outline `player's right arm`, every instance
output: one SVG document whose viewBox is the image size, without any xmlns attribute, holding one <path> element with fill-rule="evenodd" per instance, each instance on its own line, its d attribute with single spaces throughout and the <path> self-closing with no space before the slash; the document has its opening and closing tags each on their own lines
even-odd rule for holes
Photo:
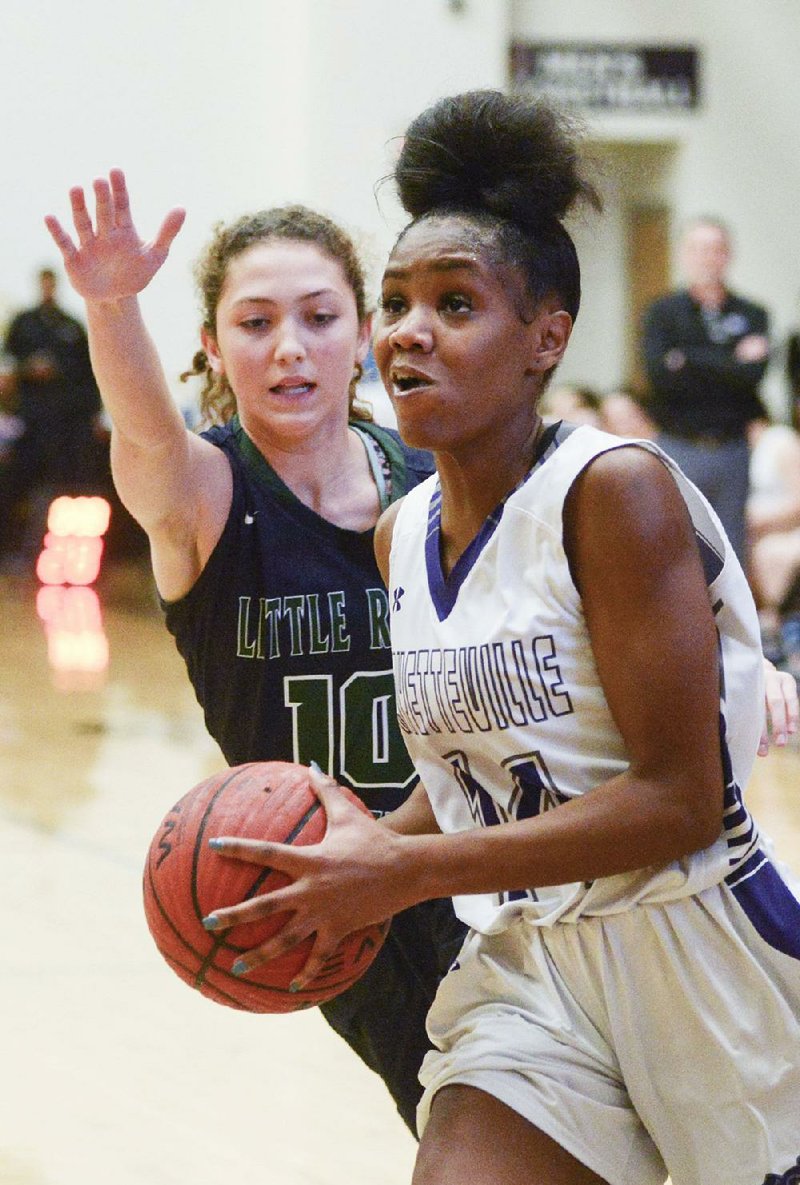
<svg viewBox="0 0 800 1185">
<path fill-rule="evenodd" d="M 112 426 L 111 460 L 115 485 L 124 505 L 149 535 L 156 584 L 164 598 L 176 599 L 194 584 L 223 526 L 231 498 L 231 474 L 222 452 L 186 429 L 182 415 L 172 399 L 158 354 L 142 318 L 138 296 L 162 265 L 186 215 L 182 209 L 170 210 L 153 241 L 144 243 L 133 224 L 125 180 L 122 170 L 112 170 L 108 179 L 94 181 L 96 216 L 93 225 L 82 188 L 76 187 L 69 192 L 77 245 L 55 217 L 48 216 L 45 223 L 62 254 L 68 278 L 85 301 L 92 365 Z"/>
</svg>

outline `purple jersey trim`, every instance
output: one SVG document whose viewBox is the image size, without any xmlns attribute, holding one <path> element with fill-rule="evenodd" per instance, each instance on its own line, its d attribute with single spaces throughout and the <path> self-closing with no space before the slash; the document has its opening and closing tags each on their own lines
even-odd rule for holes
<svg viewBox="0 0 800 1185">
<path fill-rule="evenodd" d="M 425 556 L 429 591 L 439 621 L 445 620 L 453 610 L 461 588 L 501 521 L 506 503 L 513 493 L 522 486 L 536 467 L 575 429 L 558 421 L 545 429 L 537 445 L 531 468 L 517 485 L 489 515 L 476 535 L 462 554 L 447 577 L 443 573 L 441 561 L 441 490 L 438 483 L 429 503 L 428 526 L 425 543 Z"/>
<path fill-rule="evenodd" d="M 763 851 L 757 850 L 742 866 L 725 878 L 737 901 L 762 939 L 775 949 L 795 959 L 800 959 L 800 904 L 775 867 Z"/>
<path fill-rule="evenodd" d="M 445 620 L 455 606 L 460 589 L 495 531 L 502 517 L 505 502 L 495 509 L 485 521 L 479 531 L 461 555 L 446 579 L 442 570 L 440 541 L 441 533 L 441 493 L 438 487 L 432 496 L 429 509 L 428 530 L 425 545 L 427 574 L 430 594 L 440 622 Z"/>
</svg>

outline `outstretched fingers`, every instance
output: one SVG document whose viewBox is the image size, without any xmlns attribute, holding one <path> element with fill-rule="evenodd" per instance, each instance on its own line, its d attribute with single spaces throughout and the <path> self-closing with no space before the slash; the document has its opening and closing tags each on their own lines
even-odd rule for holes
<svg viewBox="0 0 800 1185">
<path fill-rule="evenodd" d="M 304 866 L 303 862 L 304 852 L 302 848 L 278 842 L 233 836 L 222 836 L 209 839 L 208 846 L 215 852 L 223 856 L 266 867 L 273 867 L 290 875 L 296 875 Z"/>
<path fill-rule="evenodd" d="M 97 234 L 107 235 L 118 229 L 125 230 L 133 229 L 130 201 L 124 171 L 119 168 L 114 168 L 109 171 L 108 179 L 98 177 L 93 183 L 96 205 Z"/>
<path fill-rule="evenodd" d="M 119 168 L 112 168 L 109 173 L 109 181 L 113 212 L 114 224 L 117 228 L 124 229 L 133 228 L 133 222 L 129 195 L 124 171 Z M 171 209 L 164 219 L 151 245 L 155 250 L 166 254 L 185 221 L 186 211 L 180 207 Z"/>
<path fill-rule="evenodd" d="M 275 914 L 289 912 L 292 907 L 292 886 L 290 885 L 282 889 L 273 889 L 234 906 L 214 910 L 201 920 L 205 929 L 214 932 L 223 931 L 235 926 L 261 921 Z"/>
<path fill-rule="evenodd" d="M 133 223 L 125 175 L 121 169 L 115 168 L 105 177 L 97 177 L 92 184 L 95 205 L 94 220 L 90 214 L 84 190 L 78 186 L 71 188 L 69 195 L 75 234 L 71 237 L 57 219 L 51 216 L 44 218 L 47 228 L 62 253 L 67 273 L 76 292 L 89 302 L 115 301 L 136 295 L 148 285 L 167 257 L 171 244 L 184 222 L 186 212 L 178 208 L 171 210 L 162 223 L 154 240 L 149 243 L 143 242 Z"/>
<path fill-rule="evenodd" d="M 236 975 L 244 975 L 267 963 L 286 955 L 310 938 L 316 938 L 316 931 L 300 925 L 296 917 L 292 917 L 287 920 L 278 933 L 262 944 L 243 953 L 231 968 Z M 317 939 L 303 968 L 289 990 L 295 990 L 306 983 L 321 971 L 322 967 L 334 952 L 336 946 L 320 957 L 320 943 Z"/>
<path fill-rule="evenodd" d="M 281 958 L 310 939 L 314 939 L 311 951 L 304 965 L 292 984 L 290 990 L 299 990 L 321 974 L 338 950 L 344 936 L 328 933 L 324 925 L 315 926 L 298 913 L 292 913 L 291 885 L 284 890 L 280 890 L 256 901 L 265 905 L 269 914 L 279 913 L 288 915 L 280 930 L 265 942 L 244 952 L 236 961 L 231 970 L 238 976 L 245 975 L 268 962 Z M 251 919 L 244 916 L 245 906 L 235 907 L 243 913 L 236 921 L 261 920 L 264 915 L 264 907 L 254 911 Z M 208 918 L 202 920 L 205 927 L 216 931 L 219 927 L 215 924 L 210 926 Z"/>
<path fill-rule="evenodd" d="M 311 787 L 323 806 L 328 822 L 326 836 L 322 843 L 299 847 L 254 839 L 219 837 L 209 840 L 210 847 L 220 856 L 246 861 L 285 874 L 292 882 L 236 905 L 216 910 L 203 919 L 203 925 L 210 931 L 224 930 L 236 925 L 259 921 L 276 914 L 286 915 L 282 928 L 266 942 L 242 954 L 234 969 L 237 974 L 245 974 L 266 962 L 281 956 L 310 938 L 314 939 L 312 951 L 296 982 L 298 989 L 316 977 L 335 953 L 344 937 L 363 923 L 357 912 L 351 919 L 349 907 L 341 908 L 343 899 L 349 903 L 352 897 L 343 885 L 362 882 L 358 876 L 358 857 L 363 848 L 363 826 L 378 826 L 352 803 L 334 779 L 313 768 L 310 774 Z"/>
<path fill-rule="evenodd" d="M 174 208 L 166 215 L 152 244 L 154 249 L 165 254 L 169 251 L 170 246 L 180 230 L 185 220 L 186 212 L 183 208 Z"/>
<path fill-rule="evenodd" d="M 236 962 L 232 969 L 236 975 L 244 975 L 265 963 L 286 954 L 313 934 L 314 930 L 293 911 L 293 902 L 298 890 L 293 882 L 279 889 L 273 889 L 234 906 L 215 910 L 201 920 L 204 928 L 215 933 L 229 929 L 233 926 L 258 922 L 277 914 L 290 915 L 278 933 L 261 945 L 245 952 Z M 210 846 L 221 855 L 238 858 L 269 867 L 274 866 L 274 861 L 268 860 L 264 849 L 271 845 L 256 841 L 220 839 L 210 841 Z"/>
<path fill-rule="evenodd" d="M 51 236 L 61 253 L 66 265 L 75 254 L 77 249 L 71 237 L 64 229 L 57 218 L 52 215 L 46 215 L 44 219 L 45 224 Z"/>
<path fill-rule="evenodd" d="M 83 189 L 78 186 L 70 188 L 69 196 L 74 226 L 81 246 L 85 246 L 94 239 L 94 228 L 88 210 Z"/>
<path fill-rule="evenodd" d="M 110 183 L 104 178 L 97 178 L 93 183 L 93 187 L 95 198 L 96 224 L 96 235 L 106 237 L 115 227 L 115 218 Z"/>
<path fill-rule="evenodd" d="M 286 845 L 251 839 L 232 837 L 217 837 L 209 840 L 209 847 L 220 856 L 240 860 L 284 873 L 294 880 L 305 869 L 303 850 Z M 217 909 L 202 919 L 206 930 L 224 930 L 236 925 L 258 921 L 291 908 L 292 883 L 280 889 L 275 889 L 233 906 Z"/>
<path fill-rule="evenodd" d="M 112 168 L 109 173 L 109 183 L 114 212 L 114 222 L 117 227 L 127 228 L 132 226 L 132 219 L 129 196 L 125 176 L 123 170 L 119 168 Z"/>
</svg>

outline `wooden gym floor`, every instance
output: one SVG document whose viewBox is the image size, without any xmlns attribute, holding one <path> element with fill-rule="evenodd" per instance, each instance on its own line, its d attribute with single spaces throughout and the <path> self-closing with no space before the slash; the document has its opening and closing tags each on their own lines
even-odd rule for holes
<svg viewBox="0 0 800 1185">
<path fill-rule="evenodd" d="M 185 790 L 225 764 L 207 735 L 180 660 L 160 620 L 147 568 L 137 563 L 103 572 L 98 589 L 110 658 L 105 675 L 54 670 L 55 661 L 76 665 L 74 644 L 51 633 L 50 650 L 36 608 L 36 584 L 0 577 L 2 628 L 0 654 L 0 827 L 3 933 L 0 973 L 0 1185 L 222 1185 L 237 1180 L 279 1185 L 403 1185 L 410 1180 L 415 1148 L 382 1086 L 313 1012 L 281 1017 L 243 1015 L 209 1003 L 172 976 L 154 949 L 143 919 L 140 884 L 144 852 L 162 815 Z M 783 858 L 800 870 L 800 750 L 797 742 L 759 761 L 748 796 L 751 805 Z"/>
</svg>

